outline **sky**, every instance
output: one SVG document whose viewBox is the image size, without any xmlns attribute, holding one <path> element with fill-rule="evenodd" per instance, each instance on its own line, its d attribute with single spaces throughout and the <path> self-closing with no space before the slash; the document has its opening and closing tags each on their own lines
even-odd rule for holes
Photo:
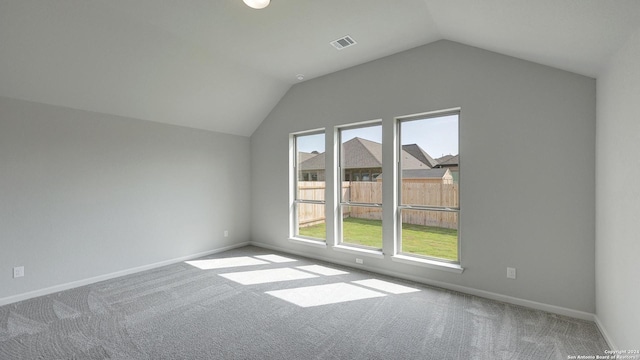
<svg viewBox="0 0 640 360">
<path fill-rule="evenodd" d="M 433 158 L 437 158 L 449 154 L 454 155 L 458 154 L 458 115 L 447 116 L 409 121 L 402 122 L 400 129 L 402 145 L 413 144 L 417 144 Z M 381 143 L 382 133 L 382 129 L 381 125 L 371 126 L 372 127 L 342 130 L 342 142 L 345 142 L 355 137 L 358 137 Z M 317 151 L 321 153 L 325 151 L 324 133 L 309 136 L 299 137 L 298 144 L 299 151 L 308 152 Z"/>
</svg>

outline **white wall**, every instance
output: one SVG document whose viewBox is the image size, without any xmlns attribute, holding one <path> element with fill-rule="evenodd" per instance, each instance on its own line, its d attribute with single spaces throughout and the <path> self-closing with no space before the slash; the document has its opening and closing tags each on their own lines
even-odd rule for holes
<svg viewBox="0 0 640 360">
<path fill-rule="evenodd" d="M 392 262 L 387 251 L 384 259 L 365 258 L 365 267 L 421 279 L 471 288 L 590 313 L 595 312 L 595 209 L 595 80 L 578 75 L 448 41 L 440 41 L 293 86 L 251 137 L 252 205 L 252 239 L 254 243 L 344 263 L 355 264 L 355 255 L 288 242 L 288 133 L 373 119 L 383 119 L 384 134 L 383 157 L 390 160 L 393 150 L 393 117 L 460 106 L 462 110 L 460 123 L 462 264 L 466 269 L 462 275 Z M 506 266 L 515 266 L 518 271 L 518 280 L 506 279 Z M 385 215 L 385 234 L 390 234 L 390 217 Z M 390 172 L 391 161 L 384 160 L 383 172 Z M 328 149 L 328 158 L 332 158 L 332 149 Z M 384 249 L 389 250 L 389 236 Z M 384 202 L 391 198 L 387 191 Z"/>
<path fill-rule="evenodd" d="M 640 159 L 640 65 L 640 29 L 626 43 L 612 58 L 596 83 L 598 92 L 596 180 L 596 273 L 597 315 L 617 349 L 640 349 L 640 255 L 640 234 L 638 224 L 640 213 Z"/>
<path fill-rule="evenodd" d="M 250 197 L 249 138 L 191 129 L 4 98 L 0 98 L 0 300 L 30 292 L 111 273 L 221 248 L 249 240 L 249 205 Z M 25 266 L 25 278 L 12 279 L 12 266 Z M 231 231 L 228 239 L 222 236 L 225 229 Z"/>
</svg>

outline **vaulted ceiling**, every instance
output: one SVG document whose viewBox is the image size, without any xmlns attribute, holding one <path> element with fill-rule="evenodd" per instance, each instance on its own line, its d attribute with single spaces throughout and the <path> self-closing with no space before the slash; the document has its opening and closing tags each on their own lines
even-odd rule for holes
<svg viewBox="0 0 640 360">
<path fill-rule="evenodd" d="M 262 10 L 250 9 L 240 0 L 0 0 L 0 96 L 228 133 L 249 136 L 294 83 L 310 79 L 441 39 L 456 41 L 596 78 L 609 57 L 631 33 L 640 27 L 640 0 L 273 0 L 270 6 Z M 358 44 L 338 51 L 328 43 L 349 34 Z M 304 74 L 304 80 L 297 80 L 297 74 Z"/>
</svg>

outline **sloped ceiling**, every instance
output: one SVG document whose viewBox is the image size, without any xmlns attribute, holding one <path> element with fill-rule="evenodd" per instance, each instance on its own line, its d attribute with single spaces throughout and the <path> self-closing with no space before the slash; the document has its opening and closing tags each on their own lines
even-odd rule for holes
<svg viewBox="0 0 640 360">
<path fill-rule="evenodd" d="M 441 39 L 452 40 L 593 77 L 627 36 L 640 26 L 640 1 L 630 0 L 273 0 L 270 6 L 262 10 L 249 9 L 241 0 L 189 0 L 171 1 L 149 0 L 0 0 L 0 96 L 246 136 L 251 134 L 301 74 L 310 79 Z M 359 44 L 339 51 L 330 46 L 329 42 L 348 34 Z"/>
</svg>

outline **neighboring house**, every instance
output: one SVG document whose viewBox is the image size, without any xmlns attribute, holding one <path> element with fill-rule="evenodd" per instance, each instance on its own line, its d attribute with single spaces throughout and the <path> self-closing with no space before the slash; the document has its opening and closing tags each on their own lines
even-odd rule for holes
<svg viewBox="0 0 640 360">
<path fill-rule="evenodd" d="M 324 181 L 324 172 L 322 175 L 322 179 L 318 179 L 318 172 L 313 170 L 309 171 L 301 171 L 299 174 L 299 179 L 302 181 Z M 314 151 L 310 153 L 304 152 L 298 152 L 298 160 L 299 164 L 301 164 L 319 155 L 318 151 Z M 300 165 L 297 166 L 301 168 Z"/>
<path fill-rule="evenodd" d="M 438 161 L 435 160 L 419 146 L 416 144 L 412 144 L 408 145 L 402 145 L 403 150 L 407 152 L 414 157 L 431 168 L 437 167 L 435 166 L 438 165 Z"/>
<path fill-rule="evenodd" d="M 458 170 L 459 168 L 459 155 L 445 155 L 435 160 L 437 162 L 436 166 L 432 166 L 434 167 L 441 168 L 448 168 L 453 171 L 454 170 Z"/>
<path fill-rule="evenodd" d="M 300 163 L 301 163 L 319 154 L 317 151 L 314 151 L 310 153 L 304 152 L 299 152 L 298 155 L 298 159 Z"/>
<path fill-rule="evenodd" d="M 434 167 L 439 168 L 446 168 L 450 170 L 454 178 L 454 182 L 458 183 L 459 179 L 459 155 L 445 155 L 435 160 L 439 163 Z"/>
<path fill-rule="evenodd" d="M 325 172 L 324 168 L 325 158 L 325 153 L 320 154 L 299 163 L 298 168 L 298 176 L 300 181 L 325 181 Z"/>
<path fill-rule="evenodd" d="M 342 146 L 342 152 L 345 157 L 342 164 L 344 174 L 343 181 L 375 181 L 382 171 L 382 145 L 376 142 L 356 137 L 346 142 Z M 403 168 L 407 170 L 427 169 L 431 169 L 435 163 L 435 160 L 416 144 L 403 146 L 402 157 Z M 325 181 L 325 153 L 321 153 L 317 155 L 300 162 L 299 169 L 299 179 L 303 181 Z"/>
</svg>

